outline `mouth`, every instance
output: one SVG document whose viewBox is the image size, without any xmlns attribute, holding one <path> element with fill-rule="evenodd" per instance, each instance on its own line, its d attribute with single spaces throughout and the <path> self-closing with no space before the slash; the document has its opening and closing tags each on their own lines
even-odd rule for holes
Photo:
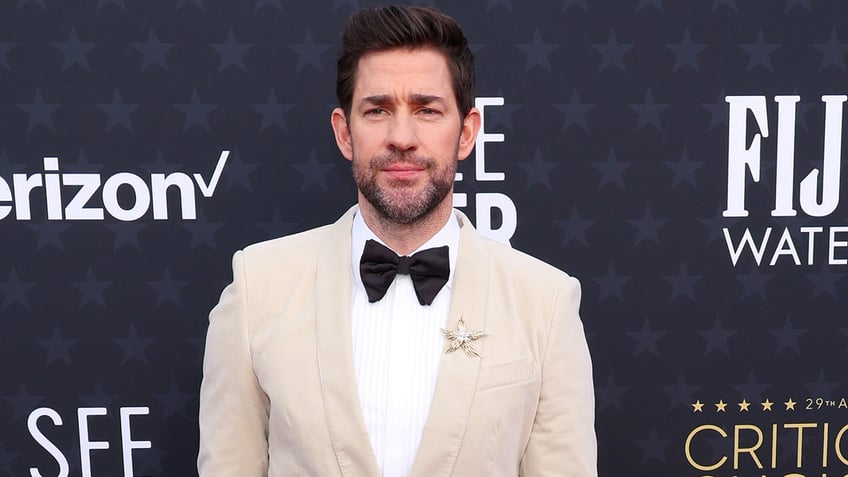
<svg viewBox="0 0 848 477">
<path fill-rule="evenodd" d="M 403 179 L 408 180 L 416 177 L 425 171 L 425 168 L 411 164 L 405 163 L 395 163 L 382 168 L 381 171 L 395 179 Z"/>
</svg>

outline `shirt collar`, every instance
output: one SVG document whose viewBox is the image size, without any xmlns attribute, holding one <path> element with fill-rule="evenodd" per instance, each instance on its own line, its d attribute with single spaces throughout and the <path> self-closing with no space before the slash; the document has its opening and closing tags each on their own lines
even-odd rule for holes
<svg viewBox="0 0 848 477">
<path fill-rule="evenodd" d="M 450 217 L 437 233 L 413 252 L 435 247 L 447 245 L 449 249 L 450 272 L 446 287 L 451 288 L 456 267 L 459 244 L 460 232 L 459 221 L 455 214 L 451 213 Z M 351 233 L 351 266 L 354 282 L 359 287 L 364 287 L 359 273 L 360 261 L 366 241 L 372 239 L 384 245 L 388 246 L 374 234 L 364 221 L 357 207 L 353 219 Z"/>
</svg>

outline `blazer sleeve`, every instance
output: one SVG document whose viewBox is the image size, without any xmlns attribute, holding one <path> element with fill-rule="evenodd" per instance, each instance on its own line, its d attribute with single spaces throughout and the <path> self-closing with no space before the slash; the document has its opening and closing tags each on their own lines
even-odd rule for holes
<svg viewBox="0 0 848 477">
<path fill-rule="evenodd" d="M 594 391 L 590 356 L 579 314 L 580 294 L 580 283 L 572 277 L 566 277 L 554 302 L 552 321 L 542 367 L 542 381 L 538 406 L 529 441 L 520 466 L 520 475 L 528 477 L 556 476 L 561 477 L 597 477 L 597 446 L 594 425 Z"/>
<path fill-rule="evenodd" d="M 197 466 L 200 477 L 229 477 L 237 475 L 241 477 L 266 477 L 268 470 L 268 398 L 261 388 L 254 372 L 250 346 L 249 286 L 247 278 L 244 252 L 240 251 L 233 256 L 233 282 L 225 288 L 216 307 L 210 313 L 203 367 L 203 376 L 200 393 L 200 409 L 199 413 L 200 441 Z"/>
</svg>

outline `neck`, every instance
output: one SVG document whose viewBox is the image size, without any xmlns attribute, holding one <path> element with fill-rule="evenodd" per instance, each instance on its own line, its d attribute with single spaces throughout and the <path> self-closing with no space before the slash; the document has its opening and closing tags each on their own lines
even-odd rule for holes
<svg viewBox="0 0 848 477">
<path fill-rule="evenodd" d="M 453 194 L 449 194 L 433 211 L 409 224 L 400 224 L 389 220 L 379 214 L 369 202 L 360 196 L 359 201 L 359 210 L 364 221 L 371 231 L 387 245 L 400 255 L 408 255 L 430 239 L 446 224 L 452 213 L 451 200 Z"/>
</svg>

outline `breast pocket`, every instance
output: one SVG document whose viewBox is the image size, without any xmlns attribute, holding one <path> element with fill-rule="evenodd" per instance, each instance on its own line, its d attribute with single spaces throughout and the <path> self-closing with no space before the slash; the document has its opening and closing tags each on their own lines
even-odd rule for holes
<svg viewBox="0 0 848 477">
<path fill-rule="evenodd" d="M 510 386 L 515 386 L 534 382 L 537 378 L 538 374 L 533 363 L 530 359 L 523 359 L 482 367 L 481 369 L 477 387 L 477 393 L 493 390 Z"/>
</svg>

